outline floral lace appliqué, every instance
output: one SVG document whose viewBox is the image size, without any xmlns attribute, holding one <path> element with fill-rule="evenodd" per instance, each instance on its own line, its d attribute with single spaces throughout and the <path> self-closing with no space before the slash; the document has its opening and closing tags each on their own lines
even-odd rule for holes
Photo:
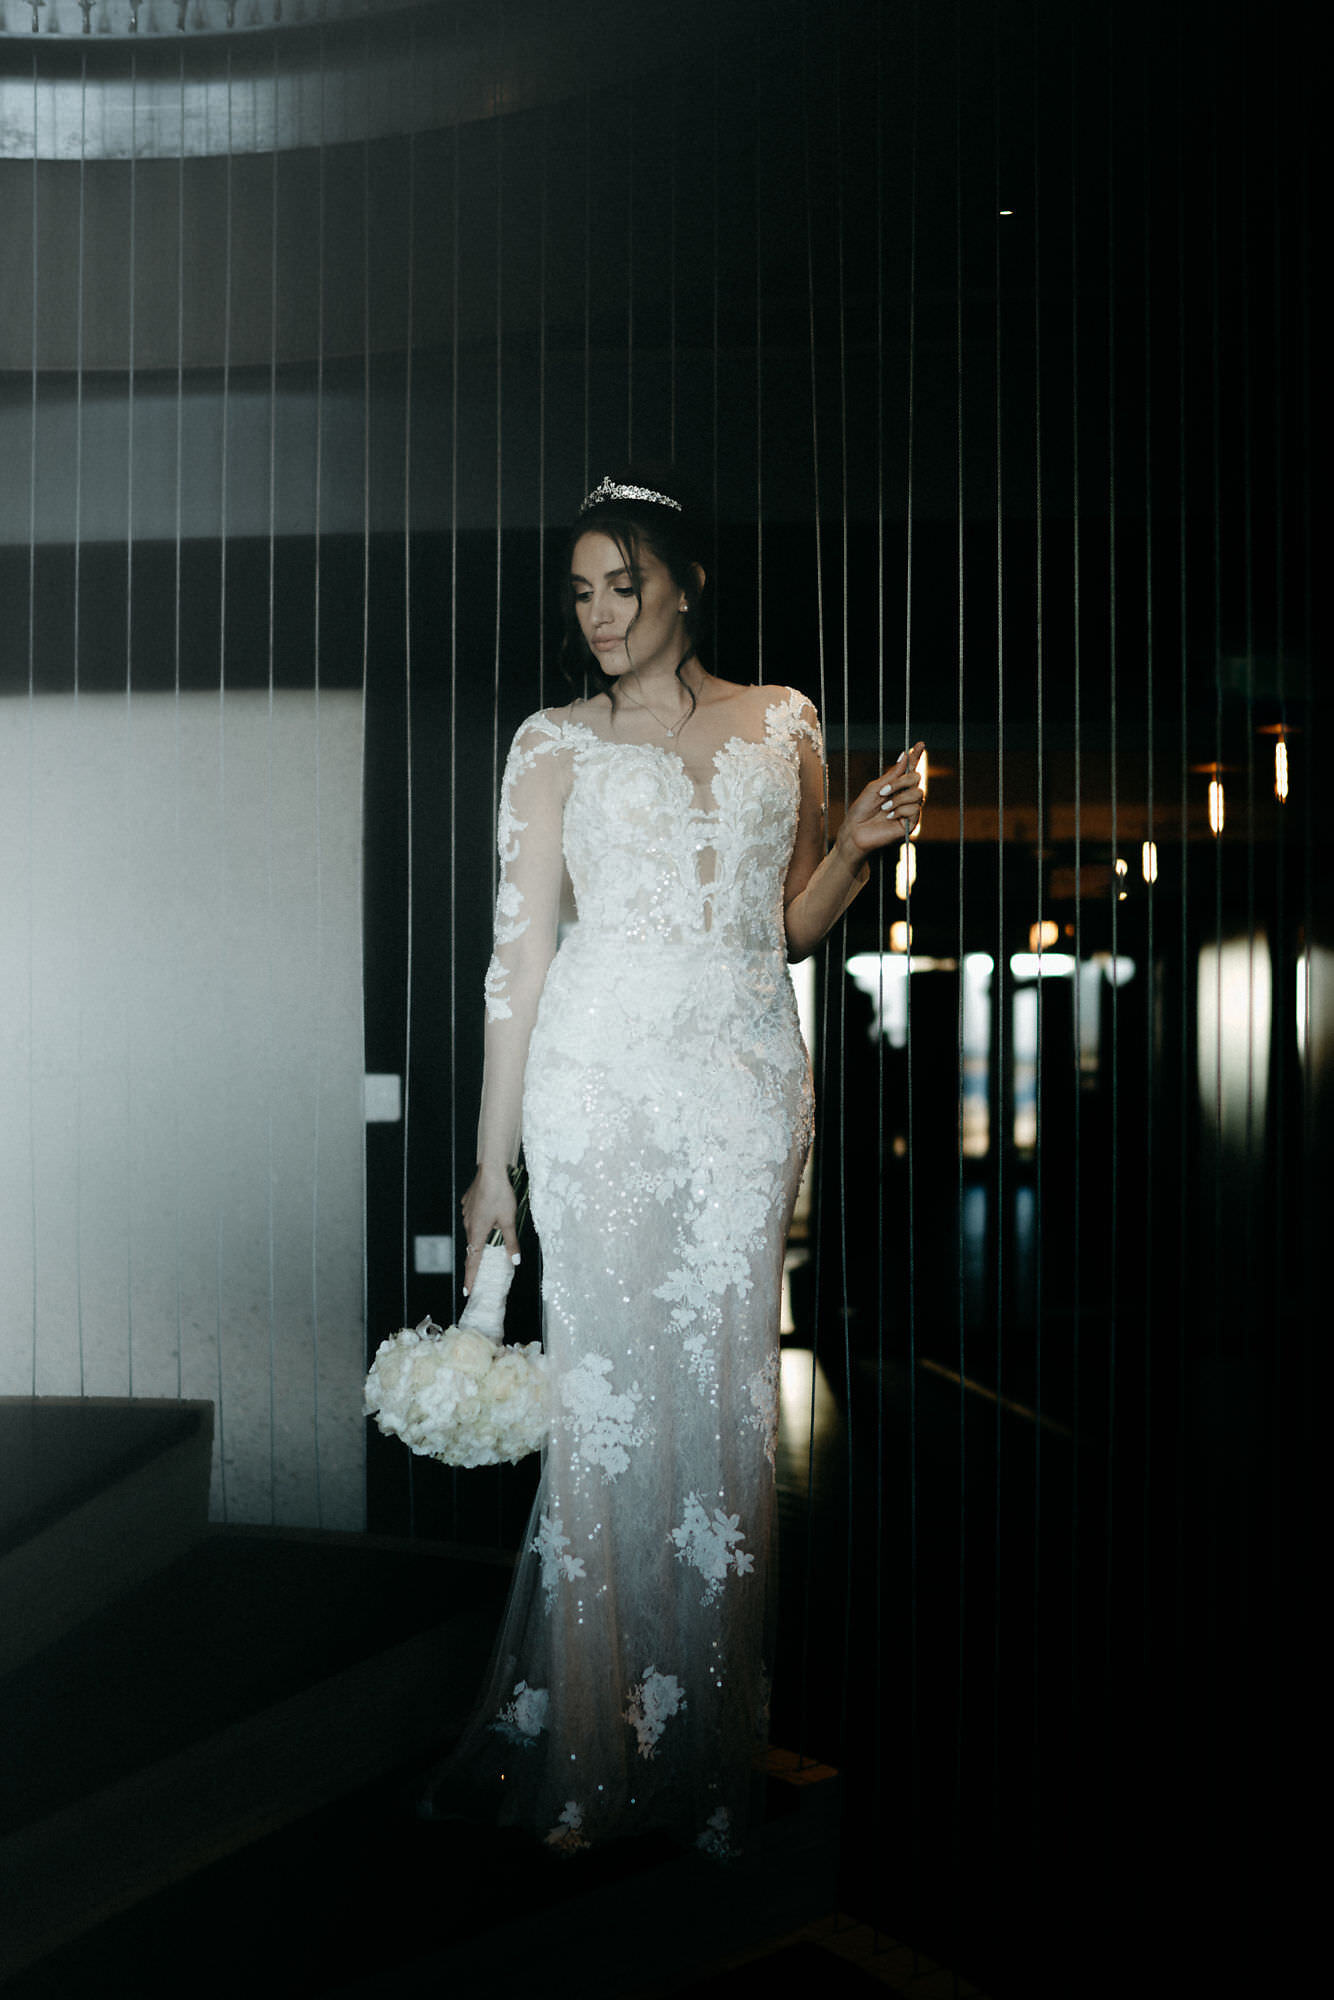
<svg viewBox="0 0 1334 2000">
<path fill-rule="evenodd" d="M 589 1843 L 582 1833 L 583 1821 L 583 1812 L 577 1801 L 571 1800 L 566 1803 L 557 1823 L 545 1837 L 545 1844 L 562 1853 L 569 1855 L 588 1847 Z"/>
<path fill-rule="evenodd" d="M 696 1842 L 697 1847 L 711 1858 L 720 1861 L 732 1858 L 736 1851 L 731 1835 L 730 1815 L 726 1807 L 718 1807 L 711 1816 Z"/>
<path fill-rule="evenodd" d="M 543 1584 L 548 1611 L 553 1608 L 560 1581 L 579 1579 L 586 1575 L 583 1557 L 573 1557 L 567 1553 L 571 1546 L 571 1538 L 563 1533 L 563 1525 L 560 1518 L 553 1519 L 545 1515 L 541 1518 L 537 1534 L 531 1546 L 540 1558 Z"/>
<path fill-rule="evenodd" d="M 749 1380 L 748 1387 L 752 1409 L 748 1419 L 751 1425 L 761 1433 L 766 1458 L 771 1467 L 775 1466 L 779 1411 L 779 1377 L 780 1363 L 778 1353 L 773 1353 Z"/>
<path fill-rule="evenodd" d="M 704 1577 L 706 1586 L 700 1602 L 706 1606 L 716 1600 L 729 1570 L 741 1577 L 754 1569 L 754 1556 L 736 1546 L 746 1539 L 737 1515 L 728 1516 L 716 1508 L 711 1521 L 699 1494 L 694 1493 L 686 1499 L 683 1523 L 670 1531 L 670 1537 L 677 1547 L 678 1557 L 687 1561 Z"/>
<path fill-rule="evenodd" d="M 668 1720 L 686 1706 L 686 1699 L 678 1679 L 672 1675 L 659 1673 L 653 1665 L 645 1670 L 643 1680 L 630 1690 L 627 1706 L 623 1713 L 624 1719 L 635 1731 L 640 1756 L 648 1761 L 655 1757 L 657 1745 Z"/>
<path fill-rule="evenodd" d="M 642 1394 L 637 1383 L 621 1394 L 614 1393 L 609 1383 L 613 1363 L 599 1354 L 585 1353 L 578 1366 L 561 1376 L 559 1388 L 561 1403 L 568 1414 L 577 1439 L 578 1454 L 585 1463 L 599 1466 L 609 1479 L 615 1479 L 630 1464 L 629 1450 L 643 1442 L 646 1429 L 635 1420 Z"/>
<path fill-rule="evenodd" d="M 536 764 L 538 757 L 558 750 L 561 739 L 560 728 L 542 713 L 530 718 L 517 735 L 507 758 L 497 812 L 497 842 L 501 871 L 495 909 L 493 950 L 483 986 L 487 1021 L 513 1018 L 508 988 L 509 970 L 501 955 L 502 949 L 517 942 L 530 927 L 531 917 L 524 910 L 524 895 L 513 873 L 521 851 L 521 837 L 529 824 L 515 813 L 513 800 L 516 781 Z"/>
<path fill-rule="evenodd" d="M 549 1702 L 549 1690 L 532 1688 L 523 1679 L 514 1685 L 512 1698 L 499 1712 L 491 1727 L 511 1741 L 529 1743 L 536 1739 L 546 1724 Z"/>
</svg>

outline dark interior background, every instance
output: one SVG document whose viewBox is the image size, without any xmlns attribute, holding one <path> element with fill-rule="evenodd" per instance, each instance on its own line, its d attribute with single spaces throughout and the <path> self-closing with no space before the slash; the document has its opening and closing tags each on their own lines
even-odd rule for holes
<svg viewBox="0 0 1334 2000">
<path fill-rule="evenodd" d="M 793 1308 L 837 1398 L 840 1432 L 784 1520 L 785 1662 L 774 1735 L 846 1770 L 855 1884 L 891 1925 L 1000 1987 L 1040 1933 L 1059 1966 L 1203 1923 L 1262 1940 L 1310 1887 L 1289 1831 L 1310 1710 L 1319 1303 L 1329 1202 L 1330 946 L 1313 562 L 1310 52 L 1295 21 L 1245 5 L 773 4 L 465 7 L 441 0 L 224 36 L 5 40 L 3 75 L 105 94 L 197 77 L 241 107 L 304 77 L 304 107 L 278 145 L 125 154 L 25 159 L 12 122 L 0 171 L 0 415 L 6 447 L 0 677 L 4 693 L 286 686 L 365 690 L 365 1066 L 405 1077 L 406 1120 L 367 1130 L 367 1338 L 453 1304 L 451 1282 L 410 1273 L 410 1238 L 448 1230 L 471 1170 L 497 766 L 516 722 L 564 693 L 554 670 L 553 568 L 581 493 L 628 457 L 677 461 L 714 525 L 707 663 L 723 674 L 797 684 L 823 709 L 833 809 L 912 733 L 930 744 L 930 797 L 912 900 L 913 951 L 950 966 L 914 974 L 907 1047 L 869 1039 L 869 1004 L 842 969 L 904 915 L 888 876 L 861 898 L 820 962 L 818 1195 Z M 369 1528 L 486 1543 L 519 1534 L 526 1475 L 449 1477 L 370 1434 Z M 1239 1129 L 1199 1071 L 1202 955 L 1235 943 L 1266 954 L 1272 1025 Z M 1098 1054 L 1081 1062 L 1073 980 L 1039 981 L 1035 1144 L 1015 1145 L 1014 956 L 1044 918 L 1076 957 L 1127 957 L 1134 977 L 1097 987 Z M 986 1152 L 963 1150 L 959 964 L 974 951 L 993 957 Z M 1290 746 L 1290 796 L 1274 798 L 1274 742 Z M 1209 778 L 1226 783 L 1225 831 L 1209 831 Z"/>
</svg>

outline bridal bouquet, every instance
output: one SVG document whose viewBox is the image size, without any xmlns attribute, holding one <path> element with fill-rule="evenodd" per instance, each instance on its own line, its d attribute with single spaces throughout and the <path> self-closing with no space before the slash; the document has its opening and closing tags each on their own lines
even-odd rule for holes
<svg viewBox="0 0 1334 2000">
<path fill-rule="evenodd" d="M 410 1450 L 459 1468 L 518 1461 L 543 1445 L 548 1425 L 545 1362 L 539 1341 L 520 1347 L 502 1343 L 504 1307 L 513 1272 L 504 1246 L 490 1241 L 483 1251 L 477 1281 L 457 1325 L 442 1329 L 427 1317 L 415 1329 L 402 1328 L 379 1346 L 365 1384 L 365 1408 L 384 1434 L 400 1437 Z"/>
</svg>

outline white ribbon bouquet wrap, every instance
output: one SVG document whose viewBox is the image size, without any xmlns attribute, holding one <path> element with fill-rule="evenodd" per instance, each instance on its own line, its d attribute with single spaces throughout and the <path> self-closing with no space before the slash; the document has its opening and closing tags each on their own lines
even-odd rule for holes
<svg viewBox="0 0 1334 2000">
<path fill-rule="evenodd" d="M 442 1329 L 427 1317 L 414 1329 L 402 1328 L 380 1345 L 365 1383 L 365 1409 L 385 1434 L 399 1437 L 414 1454 L 431 1456 L 454 1468 L 517 1462 L 544 1445 L 548 1424 L 545 1360 L 539 1341 L 523 1346 L 503 1344 L 504 1309 L 513 1274 L 509 1253 L 501 1244 L 487 1243 L 475 1284 L 457 1325 Z"/>
</svg>

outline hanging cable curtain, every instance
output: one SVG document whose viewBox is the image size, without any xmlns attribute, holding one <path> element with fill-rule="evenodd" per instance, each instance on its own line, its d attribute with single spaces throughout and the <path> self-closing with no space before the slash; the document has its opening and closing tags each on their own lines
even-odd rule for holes
<svg viewBox="0 0 1334 2000">
<path fill-rule="evenodd" d="M 1068 1950 L 1143 1889 L 1142 1787 L 1197 1815 L 1227 1724 L 1267 1687 L 1249 1631 L 1297 1633 L 1329 1066 L 1331 946 L 1316 787 L 1322 709 L 1313 664 L 1308 85 L 1240 0 L 1197 30 L 1186 10 L 1033 4 L 625 5 L 576 21 L 538 0 L 236 9 L 223 0 L 0 0 L 0 811 L 3 1052 L 0 1056 L 0 1394 L 204 1398 L 216 1404 L 216 1516 L 512 1545 L 526 1512 L 525 1474 L 459 1479 L 363 1436 L 364 1356 L 394 1325 L 454 1317 L 457 1196 L 471 1175 L 497 775 L 511 729 L 533 707 L 567 698 L 550 669 L 551 556 L 580 494 L 630 456 L 677 461 L 714 514 L 710 668 L 806 689 L 825 718 L 831 818 L 908 741 L 928 741 L 926 822 L 830 940 L 804 1004 L 822 1105 L 814 1178 L 790 1249 L 783 1389 L 784 1636 L 774 1735 L 846 1771 L 849 1894 L 984 1978 L 1021 1961 L 1036 1882 L 1069 1914 Z M 1052 1828 L 1075 1826 L 1100 1853 L 1097 1886 Z M 1243 1749 L 1240 1796 L 1259 1809 L 1263 1761 Z M 537 1313 L 536 1259 L 526 1259 L 515 1310 Z"/>
</svg>

